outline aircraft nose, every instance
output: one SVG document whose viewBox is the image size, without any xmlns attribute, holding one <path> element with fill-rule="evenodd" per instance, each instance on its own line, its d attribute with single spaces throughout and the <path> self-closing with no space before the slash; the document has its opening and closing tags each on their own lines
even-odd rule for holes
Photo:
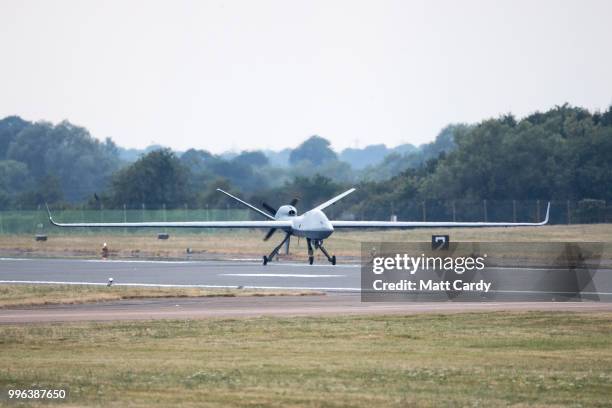
<svg viewBox="0 0 612 408">
<path fill-rule="evenodd" d="M 331 223 L 327 217 L 319 210 L 312 210 L 304 215 L 304 228 L 307 232 L 306 236 L 312 239 L 317 239 L 321 240 L 327 238 L 333 233 L 334 229 Z"/>
<path fill-rule="evenodd" d="M 333 226 L 329 220 L 327 219 L 323 220 L 322 219 L 321 228 L 321 232 L 328 237 L 330 235 L 331 235 L 334 230 Z"/>
<path fill-rule="evenodd" d="M 329 220 L 322 220 L 319 227 L 314 233 L 313 238 L 316 239 L 323 239 L 327 238 L 333 233 L 334 229 Z"/>
<path fill-rule="evenodd" d="M 325 230 L 329 231 L 333 231 L 334 230 L 333 226 L 329 220 L 327 218 L 324 223 L 324 226 Z"/>
</svg>

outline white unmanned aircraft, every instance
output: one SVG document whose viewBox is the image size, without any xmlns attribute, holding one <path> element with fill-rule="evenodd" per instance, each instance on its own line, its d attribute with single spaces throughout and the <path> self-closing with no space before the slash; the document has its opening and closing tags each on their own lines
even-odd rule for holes
<svg viewBox="0 0 612 408">
<path fill-rule="evenodd" d="M 166 228 L 259 228 L 270 229 L 263 240 L 268 240 L 276 230 L 281 230 L 286 234 L 281 243 L 267 256 L 263 256 L 264 266 L 275 257 L 282 246 L 289 241 L 292 235 L 306 238 L 308 250 L 309 264 L 313 264 L 314 258 L 314 249 L 320 249 L 331 264 L 336 265 L 336 257 L 330 255 L 323 246 L 323 240 L 329 237 L 335 229 L 358 228 L 375 228 L 379 229 L 394 228 L 455 227 L 501 227 L 524 226 L 541 226 L 547 224 L 549 219 L 550 203 L 549 201 L 544 221 L 533 223 L 481 222 L 411 222 L 389 221 L 343 221 L 329 220 L 323 210 L 353 192 L 356 188 L 352 188 L 299 216 L 296 209 L 297 198 L 288 205 L 282 205 L 277 211 L 266 203 L 262 204 L 269 214 L 221 189 L 216 189 L 268 219 L 263 221 L 201 221 L 179 222 L 133 222 L 111 223 L 58 223 L 54 221 L 48 208 L 50 222 L 54 225 L 60 227 L 105 227 L 138 228 L 143 227 Z"/>
</svg>

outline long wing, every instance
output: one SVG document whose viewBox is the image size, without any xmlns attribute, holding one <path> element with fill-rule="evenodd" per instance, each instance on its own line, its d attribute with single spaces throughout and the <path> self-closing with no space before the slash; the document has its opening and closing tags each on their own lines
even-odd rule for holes
<svg viewBox="0 0 612 408">
<path fill-rule="evenodd" d="M 292 228 L 292 221 L 205 221 L 201 222 L 197 221 L 189 222 L 136 222 L 114 223 L 57 223 L 50 217 L 50 222 L 54 225 L 60 227 L 99 227 L 110 228 L 114 227 L 127 228 L 144 228 L 148 227 L 167 228 L 260 228 L 264 229 L 273 228 Z"/>
<path fill-rule="evenodd" d="M 48 207 L 47 208 L 49 215 L 49 221 L 54 225 L 60 227 L 87 227 L 94 228 L 98 227 L 109 228 L 145 228 L 149 227 L 154 228 L 262 228 L 266 229 L 271 228 L 275 228 L 284 229 L 293 227 L 291 220 L 285 221 L 199 221 L 177 222 L 132 222 L 90 223 L 59 223 L 54 221 Z"/>
<path fill-rule="evenodd" d="M 333 204 L 351 193 L 355 191 L 355 188 L 351 188 L 343 193 L 321 204 L 314 208 L 316 210 L 322 210 L 327 207 Z"/>
<path fill-rule="evenodd" d="M 446 228 L 455 227 L 507 227 L 530 226 L 540 226 L 545 225 L 549 222 L 550 203 L 549 201 L 547 208 L 545 219 L 541 222 L 536 222 L 532 223 L 528 222 L 517 223 L 503 222 L 416 222 L 372 221 L 331 221 L 332 226 L 336 229 L 340 228 L 431 228 L 442 227 Z"/>
</svg>

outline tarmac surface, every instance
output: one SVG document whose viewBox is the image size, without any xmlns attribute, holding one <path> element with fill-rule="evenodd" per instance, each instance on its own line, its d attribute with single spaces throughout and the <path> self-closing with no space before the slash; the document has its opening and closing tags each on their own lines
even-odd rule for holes
<svg viewBox="0 0 612 408">
<path fill-rule="evenodd" d="M 360 265 L 312 265 L 293 263 L 272 263 L 264 266 L 254 261 L 186 261 L 109 260 L 31 259 L 0 258 L 0 284 L 22 283 L 41 284 L 53 283 L 106 285 L 111 276 L 117 285 L 222 288 L 300 289 L 326 292 L 326 295 L 257 297 L 152 299 L 108 302 L 89 304 L 0 309 L 0 323 L 46 322 L 96 320 L 134 320 L 168 318 L 223 318 L 269 316 L 293 316 L 367 314 L 456 313 L 463 312 L 548 310 L 563 311 L 612 311 L 612 303 L 591 301 L 587 298 L 576 301 L 550 302 L 502 302 L 491 299 L 480 302 L 422 301 L 400 302 L 362 302 L 360 294 Z M 612 281 L 612 271 L 606 270 L 598 274 L 598 287 L 607 291 Z M 501 267 L 504 273 L 525 274 L 531 271 Z M 541 274 L 550 275 L 548 270 Z"/>
<path fill-rule="evenodd" d="M 111 276 L 116 284 L 123 284 L 147 286 L 180 286 L 215 288 L 237 288 L 306 289 L 328 291 L 360 291 L 360 264 L 333 266 L 329 264 L 310 265 L 303 263 L 284 263 L 272 262 L 265 266 L 261 262 L 247 261 L 167 261 L 145 260 L 100 260 L 0 258 L 0 283 L 30 283 L 106 284 Z"/>
<path fill-rule="evenodd" d="M 586 312 L 612 312 L 612 303 L 596 302 L 453 302 L 367 303 L 361 302 L 359 294 L 349 293 L 330 293 L 325 295 L 249 297 L 174 298 L 121 301 L 74 305 L 61 305 L 8 309 L 0 309 L 0 324 L 75 321 L 103 321 L 126 320 L 226 318 L 238 318 L 268 316 L 284 317 L 299 316 L 419 314 L 420 313 L 452 313 L 510 311 L 563 311 Z"/>
</svg>

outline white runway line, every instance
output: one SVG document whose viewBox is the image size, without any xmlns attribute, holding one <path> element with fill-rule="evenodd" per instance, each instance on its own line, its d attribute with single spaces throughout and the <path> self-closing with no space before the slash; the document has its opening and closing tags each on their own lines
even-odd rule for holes
<svg viewBox="0 0 612 408">
<path fill-rule="evenodd" d="M 78 261 L 92 263 L 142 263 L 149 264 L 147 263 L 158 264 L 156 263 L 163 264 L 184 264 L 197 263 L 192 261 L 181 261 L 159 260 L 123 260 L 115 259 L 117 260 L 109 259 L 84 259 L 82 260 L 75 260 Z"/>
<path fill-rule="evenodd" d="M 256 262 L 252 259 L 207 260 L 138 260 L 116 259 L 81 259 L 59 258 L 12 258 L 2 257 L 0 261 L 28 261 L 32 262 L 41 261 L 64 261 L 73 262 L 102 263 L 131 263 L 154 264 L 190 264 L 194 265 L 199 264 L 237 263 L 244 265 L 257 265 L 270 268 L 277 267 L 297 267 L 318 268 L 322 267 L 331 268 L 358 268 L 362 265 L 356 264 L 341 264 L 333 266 L 329 264 L 316 264 L 310 265 L 306 263 L 286 263 L 278 262 L 270 263 L 265 266 L 260 262 Z"/>
<path fill-rule="evenodd" d="M 159 260 L 122 260 L 118 259 L 116 260 L 106 259 L 108 260 L 100 259 L 80 259 L 58 258 L 0 258 L 0 261 L 28 261 L 32 262 L 43 261 L 61 261 L 76 262 L 99 263 L 151 263 L 174 264 L 192 264 L 199 263 L 196 261 L 181 261 Z"/>
<path fill-rule="evenodd" d="M 361 288 L 314 287 L 302 286 L 268 286 L 246 285 L 218 285 L 196 284 L 162 284 L 140 283 L 114 283 L 113 286 L 150 287 L 181 288 L 211 288 L 234 289 L 244 288 L 245 289 L 265 289 L 280 290 L 284 289 L 291 290 L 314 290 L 327 291 L 350 292 L 360 292 Z M 0 284 L 39 284 L 84 285 L 107 286 L 109 282 L 84 282 L 62 281 L 49 281 L 35 280 L 31 281 L 21 280 L 0 280 Z M 528 290 L 520 291 L 505 290 L 505 291 L 492 290 L 488 293 L 529 293 L 533 294 L 537 293 L 552 294 L 577 294 L 574 292 L 564 292 L 532 291 Z M 580 292 L 579 295 L 612 295 L 612 293 L 604 292 Z M 437 294 L 445 291 L 434 292 L 429 291 L 425 293 Z M 374 290 L 369 292 L 376 293 Z"/>
<path fill-rule="evenodd" d="M 0 258 L 0 261 L 31 261 L 36 259 L 30 258 L 10 258 L 2 257 L 4 258 Z"/>
<path fill-rule="evenodd" d="M 540 271 L 567 271 L 570 269 L 567 267 L 553 267 L 549 268 L 531 267 L 527 266 L 507 267 L 501 267 L 491 266 L 484 269 L 487 270 L 487 269 L 494 270 L 517 270 Z M 588 271 L 594 268 L 582 267 L 577 267 L 572 270 L 584 270 Z"/>
<path fill-rule="evenodd" d="M 258 258 L 230 258 L 226 260 L 228 261 L 247 262 L 260 262 L 260 259 Z"/>
<path fill-rule="evenodd" d="M 270 267 L 301 267 L 314 268 L 318 267 L 335 268 L 359 268 L 362 266 L 359 264 L 339 264 L 335 265 L 327 264 L 316 264 L 310 265 L 305 262 L 303 263 L 269 263 L 265 266 Z"/>
<path fill-rule="evenodd" d="M 303 278 L 313 278 L 336 277 L 346 277 L 346 275 L 314 274 L 285 274 L 263 273 L 228 273 L 224 274 L 218 274 L 218 276 L 225 276 L 248 277 L 282 277 Z"/>
<path fill-rule="evenodd" d="M 490 290 L 489 293 L 533 293 L 531 294 L 538 293 L 557 294 L 561 295 L 565 294 L 586 295 L 612 295 L 612 293 L 604 292 L 588 292 L 582 291 L 578 292 L 548 291 L 543 291 L 523 290 L 519 291 L 515 290 Z"/>
<path fill-rule="evenodd" d="M 147 264 L 189 264 L 193 265 L 204 264 L 208 264 L 237 263 L 243 265 L 248 265 L 259 266 L 267 268 L 287 267 L 312 268 L 360 268 L 361 264 L 343 264 L 331 265 L 326 263 L 309 265 L 305 262 L 303 263 L 293 262 L 289 263 L 279 262 L 272 262 L 264 266 L 261 262 L 257 262 L 257 259 L 247 258 L 216 259 L 206 260 L 156 260 L 136 259 L 132 260 L 126 259 L 82 259 L 60 258 L 17 258 L 1 257 L 0 261 L 28 261 L 32 262 L 43 261 L 64 261 L 73 262 L 102 263 L 124 263 Z M 490 266 L 486 269 L 495 270 L 519 270 L 542 271 L 565 271 L 565 268 L 545 268 L 522 266 L 512 267 Z M 582 270 L 588 270 L 591 268 L 575 268 Z"/>
<path fill-rule="evenodd" d="M 148 287 L 179 288 L 208 288 L 231 289 L 259 289 L 282 290 L 312 290 L 323 291 L 346 292 L 359 292 L 361 288 L 345 288 L 323 287 L 308 287 L 286 286 L 263 286 L 241 285 L 217 285 L 195 284 L 159 284 L 137 283 L 115 283 L 111 286 Z M 40 284 L 45 285 L 50 284 L 73 285 L 109 286 L 107 282 L 83 282 L 61 281 L 44 281 L 36 280 L 32 281 L 16 280 L 0 280 L 0 284 Z"/>
</svg>

